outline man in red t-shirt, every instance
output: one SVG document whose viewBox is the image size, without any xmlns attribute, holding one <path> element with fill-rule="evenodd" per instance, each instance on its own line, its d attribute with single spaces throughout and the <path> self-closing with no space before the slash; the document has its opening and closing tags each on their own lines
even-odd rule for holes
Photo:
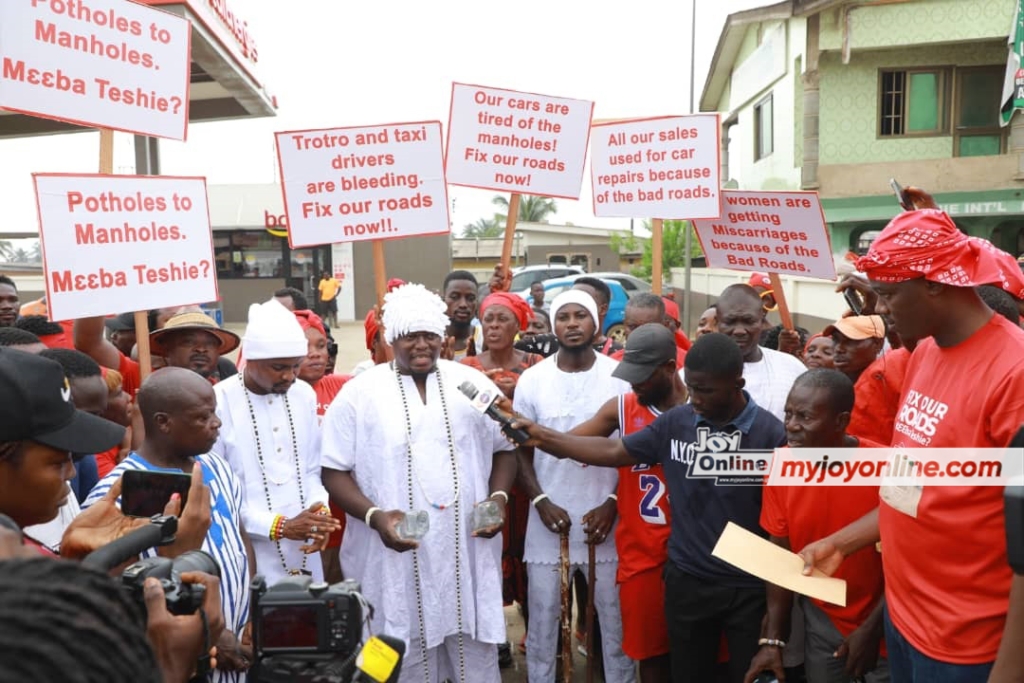
<svg viewBox="0 0 1024 683">
<path fill-rule="evenodd" d="M 901 337 L 920 340 L 908 365 L 891 445 L 903 448 L 1005 448 L 1024 421 L 1024 331 L 991 311 L 973 288 L 994 283 L 1018 298 L 1024 298 L 1024 278 L 1015 260 L 986 241 L 960 233 L 948 215 L 936 208 L 904 212 L 890 223 L 856 266 L 867 275 L 878 298 L 877 313 L 893 318 Z M 880 509 L 801 551 L 808 564 L 833 572 L 847 555 L 881 539 L 886 591 L 886 640 L 893 680 L 980 682 L 1024 679 L 1024 661 L 1017 643 L 1006 642 L 1002 636 L 1024 626 L 1024 577 L 1013 576 L 1007 561 L 1002 487 L 990 486 L 882 487 Z"/>
<path fill-rule="evenodd" d="M 847 581 L 847 606 L 841 607 L 801 596 L 797 600 L 803 614 L 805 627 L 804 664 L 807 679 L 816 683 L 843 683 L 854 678 L 870 683 L 888 683 L 888 664 L 879 658 L 883 635 L 883 585 L 881 557 L 872 546 L 856 551 L 834 575 Z M 775 544 L 787 549 L 800 548 L 857 520 L 878 506 L 878 488 L 867 486 L 765 486 L 760 523 Z M 786 402 L 785 423 L 790 448 L 838 449 L 843 448 L 876 448 L 880 445 L 846 434 L 855 397 L 853 384 L 845 374 L 829 369 L 810 370 L 795 381 Z M 764 644 L 752 661 L 746 680 L 750 681 L 767 668 L 782 675 L 782 644 L 787 640 L 794 593 L 770 583 L 766 585 L 768 612 L 762 635 L 772 643 Z"/>
<path fill-rule="evenodd" d="M 670 513 L 666 493 L 667 489 L 661 465 L 639 465 L 620 467 L 616 495 L 619 520 L 615 540 L 619 560 L 616 578 L 619 588 L 623 633 L 622 649 L 631 659 L 639 661 L 641 682 L 646 683 L 670 681 L 668 632 L 665 619 L 662 571 L 668 555 L 667 546 L 670 529 Z M 589 436 L 610 436 L 617 431 L 624 435 L 640 431 L 668 409 L 686 402 L 687 393 L 678 371 L 674 335 L 660 322 L 642 325 L 632 330 L 623 351 L 624 359 L 615 371 L 615 375 L 631 383 L 633 391 L 607 401 L 592 418 L 571 430 L 570 434 Z M 599 543 L 605 540 L 600 538 L 592 541 Z"/>
</svg>

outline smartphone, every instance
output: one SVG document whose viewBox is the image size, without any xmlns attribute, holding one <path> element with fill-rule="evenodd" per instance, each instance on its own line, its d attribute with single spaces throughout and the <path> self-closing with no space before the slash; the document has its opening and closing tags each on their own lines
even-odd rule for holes
<svg viewBox="0 0 1024 683">
<path fill-rule="evenodd" d="M 132 517 L 148 518 L 162 514 L 173 493 L 178 493 L 182 500 L 182 511 L 187 503 L 188 492 L 191 485 L 191 476 L 183 473 L 154 472 L 143 470 L 126 470 L 122 478 L 121 509 L 123 514 Z"/>
<path fill-rule="evenodd" d="M 863 307 L 863 302 L 858 292 L 850 288 L 848 288 L 843 291 L 843 295 L 849 307 L 854 314 L 858 316 L 862 315 Z"/>
<path fill-rule="evenodd" d="M 897 199 L 900 206 L 906 211 L 911 211 L 915 209 L 913 204 L 906 195 L 901 185 L 894 179 L 890 179 L 890 185 Z"/>
</svg>

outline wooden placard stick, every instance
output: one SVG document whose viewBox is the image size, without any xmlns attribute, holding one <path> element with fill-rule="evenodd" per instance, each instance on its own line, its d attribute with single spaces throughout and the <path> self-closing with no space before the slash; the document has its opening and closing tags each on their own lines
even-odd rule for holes
<svg viewBox="0 0 1024 683">
<path fill-rule="evenodd" d="M 137 342 L 140 377 L 143 382 L 152 372 L 152 364 L 149 340 L 148 317 L 148 311 L 135 311 L 134 316 Z M 110 129 L 99 129 L 100 137 L 99 162 L 99 173 L 107 175 L 113 175 L 114 131 Z"/>
<path fill-rule="evenodd" d="M 783 327 L 787 330 L 793 330 L 794 328 L 791 315 L 788 306 L 780 277 L 777 273 L 771 272 L 769 276 L 772 286 L 773 296 L 777 304 L 778 310 Z"/>
<path fill-rule="evenodd" d="M 571 683 L 573 663 L 572 658 L 572 641 L 573 637 L 571 623 L 571 587 L 569 537 L 567 529 L 560 534 L 560 567 L 561 589 L 561 600 L 562 676 L 564 683 Z"/>
<path fill-rule="evenodd" d="M 375 287 L 377 302 L 378 327 L 382 327 L 382 321 L 380 317 L 382 314 L 384 303 L 384 297 L 387 292 L 387 284 L 384 249 L 384 242 L 381 240 L 373 240 L 372 243 Z M 385 351 L 385 361 L 391 361 L 393 357 L 392 347 L 385 342 L 382 345 Z"/>
<path fill-rule="evenodd" d="M 503 240 L 502 250 L 500 264 L 503 272 L 507 278 L 510 273 L 509 269 L 510 265 L 521 198 L 520 193 L 512 193 L 510 197 Z"/>
<path fill-rule="evenodd" d="M 651 233 L 652 259 L 652 289 L 653 293 L 660 296 L 662 294 L 663 264 L 662 254 L 663 246 L 663 219 L 652 219 Z"/>
<path fill-rule="evenodd" d="M 594 683 L 596 664 L 594 641 L 595 596 L 596 576 L 596 545 L 590 543 L 588 547 L 588 597 L 585 616 L 587 657 L 586 668 L 586 683 Z"/>
</svg>

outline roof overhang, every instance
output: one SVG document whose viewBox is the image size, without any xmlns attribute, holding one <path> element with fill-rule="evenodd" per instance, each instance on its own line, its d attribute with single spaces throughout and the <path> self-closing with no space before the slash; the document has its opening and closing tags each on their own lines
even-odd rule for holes
<svg viewBox="0 0 1024 683">
<path fill-rule="evenodd" d="M 258 54 L 244 18 L 233 13 L 234 3 L 244 4 L 237 0 L 136 0 L 141 3 L 184 17 L 192 22 L 191 45 L 191 77 L 189 111 L 189 123 L 208 121 L 276 116 L 277 99 L 267 93 L 257 74 Z M 75 124 L 0 110 L 0 138 L 9 138 L 90 130 Z"/>
<path fill-rule="evenodd" d="M 791 18 L 812 15 L 841 3 L 844 0 L 784 0 L 784 1 L 731 14 L 727 17 L 714 54 L 699 104 L 699 111 L 706 112 L 717 111 L 719 102 L 729 81 L 747 29 L 750 25 L 768 21 L 786 20 Z"/>
<path fill-rule="evenodd" d="M 727 17 L 714 53 L 709 71 L 699 103 L 699 112 L 718 112 L 718 105 L 728 83 L 744 39 L 747 28 L 751 25 L 766 21 L 790 19 L 793 15 L 793 0 L 785 0 L 774 4 L 734 13 Z"/>
</svg>

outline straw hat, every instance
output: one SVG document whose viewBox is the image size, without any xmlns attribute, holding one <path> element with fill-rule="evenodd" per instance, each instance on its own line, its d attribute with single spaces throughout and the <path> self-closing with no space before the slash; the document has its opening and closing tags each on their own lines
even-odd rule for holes
<svg viewBox="0 0 1024 683">
<path fill-rule="evenodd" d="M 219 327 L 213 319 L 201 312 L 187 312 L 178 314 L 170 318 L 162 329 L 150 333 L 150 344 L 152 353 L 158 355 L 165 355 L 169 352 L 166 344 L 174 332 L 183 331 L 199 330 L 210 333 L 220 341 L 217 350 L 218 355 L 223 355 L 237 348 L 241 339 L 235 334 Z"/>
</svg>

